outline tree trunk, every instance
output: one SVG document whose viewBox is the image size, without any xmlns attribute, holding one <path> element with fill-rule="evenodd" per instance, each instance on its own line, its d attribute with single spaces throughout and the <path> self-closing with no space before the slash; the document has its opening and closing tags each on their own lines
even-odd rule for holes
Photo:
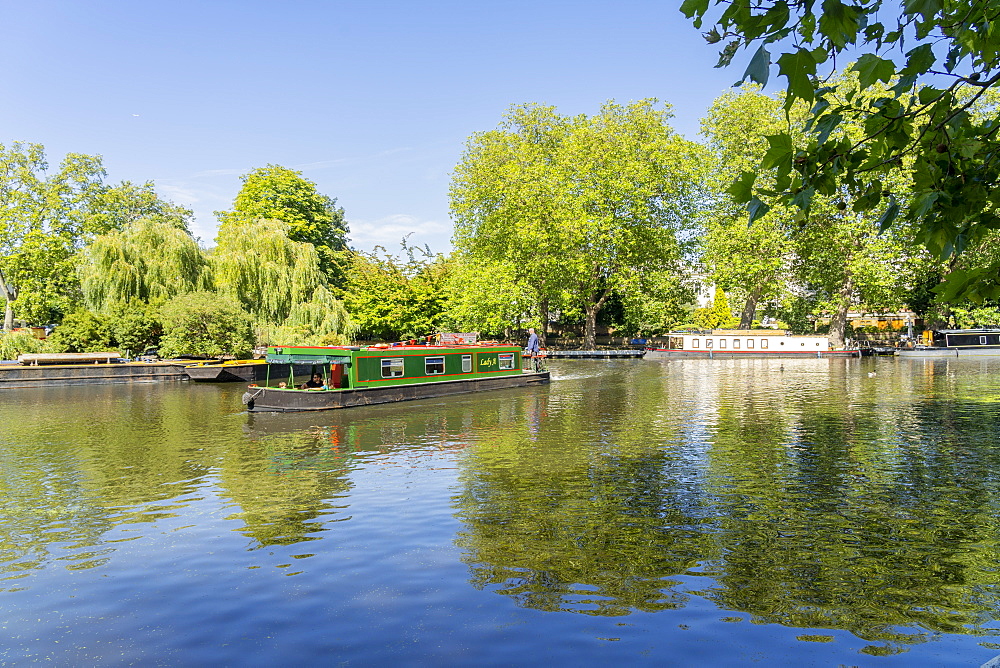
<svg viewBox="0 0 1000 668">
<path fill-rule="evenodd" d="M 546 341 L 548 325 L 549 305 L 549 301 L 547 298 L 540 301 L 539 306 L 539 314 L 541 325 L 538 329 L 537 333 L 539 338 L 539 347 L 546 347 Z"/>
<path fill-rule="evenodd" d="M 4 274 L 0 270 L 0 294 L 6 299 L 6 308 L 4 322 L 4 330 L 9 332 L 13 327 L 13 312 L 12 301 L 16 299 L 18 295 L 17 289 L 7 283 Z"/>
<path fill-rule="evenodd" d="M 586 312 L 585 327 L 583 347 L 584 350 L 594 350 L 596 347 L 596 316 L 600 309 L 599 303 L 590 303 L 586 305 Z"/>
<path fill-rule="evenodd" d="M 853 291 L 853 278 L 849 275 L 844 284 L 838 293 L 839 301 L 837 309 L 831 319 L 829 334 L 831 347 L 835 349 L 843 348 L 845 341 L 844 336 L 846 328 L 847 316 L 851 302 L 851 295 Z"/>
<path fill-rule="evenodd" d="M 750 329 L 754 319 L 758 302 L 762 291 L 762 287 L 758 285 L 748 296 L 747 300 L 743 309 L 741 316 L 739 329 Z"/>
</svg>

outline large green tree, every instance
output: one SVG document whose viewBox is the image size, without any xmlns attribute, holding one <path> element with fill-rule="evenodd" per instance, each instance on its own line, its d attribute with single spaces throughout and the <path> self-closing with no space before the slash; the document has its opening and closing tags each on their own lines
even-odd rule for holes
<svg viewBox="0 0 1000 668">
<path fill-rule="evenodd" d="M 106 222 L 89 215 L 89 204 L 103 188 L 104 171 L 99 157 L 69 153 L 55 170 L 50 170 L 41 144 L 15 142 L 8 146 L 0 145 L 0 262 L 10 287 L 17 288 L 18 296 L 13 307 L 21 318 L 36 322 L 51 322 L 70 310 L 80 294 L 73 261 L 76 251 L 97 234 L 107 231 Z"/>
<path fill-rule="evenodd" d="M 161 198 L 155 191 L 155 186 L 151 180 L 138 185 L 128 181 L 124 181 L 118 184 L 100 189 L 86 203 L 85 211 L 90 219 L 92 228 L 107 230 L 121 230 L 142 220 L 153 221 L 188 231 L 193 212 L 188 209 Z"/>
<path fill-rule="evenodd" d="M 535 288 L 539 315 L 547 321 L 550 302 L 562 296 L 585 315 L 585 346 L 594 346 L 597 315 L 612 294 L 626 292 L 635 274 L 662 270 L 682 257 L 679 233 L 690 221 L 697 202 L 703 162 L 700 147 L 676 135 L 667 124 L 670 109 L 651 99 L 625 105 L 608 102 L 596 116 L 561 117 L 552 108 L 529 105 L 511 108 L 499 129 L 473 136 L 454 176 L 451 192 L 452 211 L 456 221 L 456 247 L 478 261 L 505 261 L 519 270 L 518 280 Z"/>
<path fill-rule="evenodd" d="M 1000 169 L 996 87 L 1000 84 L 1000 35 L 996 3 L 949 0 L 826 0 L 822 3 L 776 0 L 753 3 L 729 0 L 684 0 L 680 9 L 700 27 L 706 19 L 715 24 L 704 34 L 710 42 L 724 42 L 718 66 L 726 66 L 745 48 L 753 54 L 742 78 L 766 85 L 774 62 L 786 82 L 786 110 L 801 102 L 810 106 L 807 144 L 794 145 L 789 132 L 775 132 L 761 166 L 776 168 L 777 178 L 773 184 L 754 186 L 754 171 L 741 180 L 738 198 L 748 204 L 752 221 L 767 210 L 766 200 L 776 194 L 782 203 L 799 206 L 807 217 L 811 207 L 810 192 L 833 196 L 846 187 L 855 210 L 877 214 L 883 227 L 891 225 L 905 209 L 904 221 L 917 223 L 917 237 L 931 252 L 945 258 L 956 255 L 1000 227 Z M 952 295 L 972 290 L 977 298 L 1000 295 L 996 264 L 949 277 Z M 902 204 L 881 183 L 905 164 L 912 197 Z M 847 52 L 858 59 L 850 68 L 858 75 L 853 86 L 831 85 L 829 79 Z M 864 131 L 858 135 L 834 132 L 844 123 L 860 117 Z M 880 84 L 888 87 L 882 94 L 865 94 Z"/>
<path fill-rule="evenodd" d="M 332 283 L 339 287 L 343 280 L 344 252 L 347 248 L 347 228 L 343 208 L 337 206 L 336 199 L 318 192 L 316 184 L 304 177 L 301 172 L 270 164 L 265 167 L 255 169 L 241 177 L 243 184 L 234 201 L 232 211 L 216 212 L 223 226 L 246 224 L 263 219 L 285 222 L 288 236 L 294 241 L 309 243 L 315 247 L 320 267 Z"/>
<path fill-rule="evenodd" d="M 158 198 L 150 181 L 139 186 L 126 181 L 112 186 L 105 183 L 106 174 L 99 156 L 68 154 L 55 169 L 49 167 L 42 144 L 15 142 L 8 146 L 0 145 L 0 264 L 8 280 L 8 286 L 18 289 L 16 302 L 6 293 L 8 307 L 13 307 L 21 318 L 38 323 L 57 321 L 76 308 L 82 295 L 77 269 L 80 251 L 98 236 L 121 229 L 141 219 L 149 219 L 186 231 L 191 211 Z"/>
<path fill-rule="evenodd" d="M 789 267 L 792 251 L 789 230 L 792 214 L 788 208 L 776 206 L 752 226 L 747 226 L 745 213 L 726 190 L 731 182 L 743 172 L 758 164 L 767 149 L 766 136 L 784 126 L 780 101 L 755 90 L 746 90 L 739 93 L 729 92 L 716 99 L 702 122 L 702 132 L 714 157 L 710 180 L 715 196 L 708 201 L 704 213 L 703 261 L 709 279 L 722 289 L 743 298 L 739 327 L 751 328 L 761 302 L 778 299 L 788 291 Z"/>
<path fill-rule="evenodd" d="M 220 226 L 215 247 L 211 255 L 218 290 L 235 298 L 249 313 L 266 322 L 279 323 L 287 319 L 294 304 L 308 300 L 324 278 L 319 268 L 318 254 L 313 244 L 294 241 L 290 238 L 287 224 L 275 220 L 255 219 L 250 221 L 228 220 Z"/>
<path fill-rule="evenodd" d="M 519 272 L 508 263 L 500 261 L 480 260 L 456 254 L 455 260 L 446 285 L 446 305 L 445 320 L 449 329 L 459 332 L 478 332 L 485 336 L 501 336 L 506 339 L 512 338 L 515 331 L 528 324 L 540 327 L 541 323 L 530 316 L 525 323 L 525 315 L 534 312 L 533 291 L 517 278 Z"/>
<path fill-rule="evenodd" d="M 164 330 L 160 345 L 160 354 L 169 357 L 192 355 L 214 357 L 230 356 L 238 358 L 247 357 L 253 348 L 255 341 L 252 318 L 237 302 L 227 296 L 209 292 L 189 292 L 175 297 L 166 303 L 160 312 Z"/>
<path fill-rule="evenodd" d="M 796 286 L 800 295 L 807 297 L 813 315 L 829 315 L 831 342 L 836 346 L 843 345 L 849 309 L 877 310 L 900 308 L 912 281 L 913 259 L 923 254 L 915 245 L 910 225 L 880 226 L 879 216 L 887 211 L 889 196 L 897 202 L 906 202 L 909 195 L 903 171 L 898 168 L 875 180 L 888 196 L 873 210 L 859 203 L 854 191 L 843 185 L 830 194 L 811 188 L 802 188 L 796 197 L 811 210 L 808 224 L 798 216 L 797 206 L 786 203 L 774 190 L 761 194 L 760 206 L 767 210 L 748 228 L 745 217 L 737 214 L 733 193 L 749 183 L 747 179 L 717 197 L 709 211 L 704 257 L 716 282 L 727 290 L 738 288 L 746 297 L 740 325 L 750 325 L 758 299 L 787 298 L 790 284 Z M 793 148 L 809 144 L 807 108 L 800 102 L 781 112 L 781 101 L 748 89 L 741 94 L 727 94 L 715 102 L 703 127 L 717 156 L 716 187 L 720 190 L 743 170 L 759 163 L 755 179 L 758 186 L 775 184 L 781 177 L 781 167 L 770 162 L 776 129 L 783 128 Z M 863 119 L 852 117 L 830 132 L 833 136 L 860 137 L 864 132 Z M 853 89 L 857 76 L 839 76 L 835 83 L 844 90 Z"/>
</svg>

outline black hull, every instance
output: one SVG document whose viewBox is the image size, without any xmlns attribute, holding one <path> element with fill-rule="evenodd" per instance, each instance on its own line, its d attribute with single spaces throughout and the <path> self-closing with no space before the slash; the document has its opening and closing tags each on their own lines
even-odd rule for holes
<svg viewBox="0 0 1000 668">
<path fill-rule="evenodd" d="M 0 365 L 0 390 L 7 388 L 22 388 L 43 385 L 65 385 L 173 381 L 184 381 L 188 378 L 182 366 L 169 363 L 124 363 L 120 364 L 58 365 L 36 366 Z"/>
<path fill-rule="evenodd" d="M 317 411 L 446 396 L 499 389 L 546 384 L 550 379 L 549 372 L 534 372 L 511 376 L 491 377 L 463 380 L 441 381 L 388 387 L 366 388 L 350 390 L 294 390 L 250 386 L 242 399 L 250 412 Z"/>
</svg>

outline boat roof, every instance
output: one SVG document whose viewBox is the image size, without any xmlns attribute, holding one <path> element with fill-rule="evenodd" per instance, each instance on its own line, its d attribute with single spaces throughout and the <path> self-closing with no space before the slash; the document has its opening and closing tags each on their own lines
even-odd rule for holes
<svg viewBox="0 0 1000 668">
<path fill-rule="evenodd" d="M 313 364 L 349 362 L 351 357 L 358 353 L 368 352 L 385 355 L 389 355 L 406 352 L 441 353 L 448 351 L 457 351 L 491 349 L 500 349 L 517 350 L 520 346 L 501 344 L 493 341 L 485 342 L 457 344 L 377 344 L 366 346 L 269 346 L 266 355 L 268 362 L 314 363 Z"/>
<path fill-rule="evenodd" d="M 991 333 L 1000 333 L 1000 328 L 980 328 L 978 329 L 965 329 L 943 330 L 937 330 L 943 334 L 968 334 Z"/>
<path fill-rule="evenodd" d="M 285 346 L 273 345 L 267 348 L 276 349 L 302 351 L 320 354 L 342 354 L 353 351 L 388 350 L 446 350 L 451 349 L 507 347 L 520 348 L 515 344 L 504 344 L 494 341 L 482 341 L 477 343 L 449 344 L 408 344 L 404 343 L 386 344 L 375 344 L 364 346 L 317 346 L 289 345 Z"/>
</svg>

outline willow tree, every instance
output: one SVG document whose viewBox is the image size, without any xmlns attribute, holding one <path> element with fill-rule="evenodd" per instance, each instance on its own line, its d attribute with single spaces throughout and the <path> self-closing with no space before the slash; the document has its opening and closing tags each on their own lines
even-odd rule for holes
<svg viewBox="0 0 1000 668">
<path fill-rule="evenodd" d="M 345 345 L 357 333 L 358 328 L 343 302 L 336 298 L 326 286 L 321 285 L 314 291 L 310 300 L 293 305 L 288 320 L 270 333 L 270 342 L 292 345 Z"/>
<path fill-rule="evenodd" d="M 84 299 L 88 306 L 97 311 L 105 311 L 113 305 L 132 301 L 151 302 L 162 302 L 183 293 L 209 289 L 212 283 L 210 267 L 204 253 L 194 238 L 184 229 L 171 222 L 141 219 L 121 230 L 98 236 L 83 252 L 79 270 Z"/>
<path fill-rule="evenodd" d="M 585 315 L 585 347 L 595 344 L 597 315 L 612 294 L 626 292 L 635 274 L 663 270 L 681 259 L 683 235 L 698 203 L 704 162 L 701 148 L 675 134 L 667 124 L 670 108 L 652 99 L 625 105 L 607 102 L 596 116 L 559 117 L 551 107 L 514 106 L 498 130 L 474 136 L 456 172 L 451 191 L 453 215 L 456 219 L 456 247 L 477 259 L 504 261 L 518 268 L 522 280 L 535 286 L 541 300 L 562 294 Z"/>
<path fill-rule="evenodd" d="M 243 184 L 234 201 L 232 211 L 216 212 L 223 225 L 251 224 L 260 219 L 278 220 L 286 224 L 286 233 L 291 240 L 313 244 L 321 268 L 328 280 L 338 287 L 342 284 L 345 259 L 347 227 L 343 207 L 338 207 L 335 199 L 319 192 L 315 183 L 305 178 L 301 172 L 270 164 L 265 167 L 255 169 L 241 177 Z"/>
<path fill-rule="evenodd" d="M 325 276 L 320 269 L 317 249 L 310 243 L 294 241 L 289 237 L 287 224 L 275 220 L 223 221 L 216 240 L 217 244 L 210 257 L 214 272 L 217 291 L 234 299 L 255 318 L 259 326 L 270 328 L 285 324 L 309 330 L 303 336 L 349 335 L 352 331 L 350 321 L 328 289 Z"/>
</svg>

